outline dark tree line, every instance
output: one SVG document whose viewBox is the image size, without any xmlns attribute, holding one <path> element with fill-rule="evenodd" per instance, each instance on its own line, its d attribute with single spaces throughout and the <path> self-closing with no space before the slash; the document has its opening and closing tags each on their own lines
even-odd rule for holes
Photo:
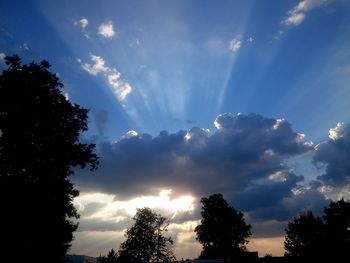
<svg viewBox="0 0 350 263">
<path fill-rule="evenodd" d="M 324 208 L 324 212 L 322 218 L 316 216 L 310 211 L 301 214 L 293 219 L 288 225 L 286 229 L 286 236 L 284 244 L 286 252 L 286 256 L 316 258 L 349 258 L 350 254 L 350 203 L 342 199 L 335 202 L 331 202 L 329 206 Z"/>
<path fill-rule="evenodd" d="M 87 130 L 87 117 L 88 110 L 69 102 L 62 93 L 62 85 L 56 75 L 49 71 L 50 66 L 47 61 L 23 65 L 17 56 L 4 58 L 9 69 L 4 70 L 0 77 L 0 191 L 2 251 L 2 258 L 6 261 L 6 255 L 11 255 L 11 262 L 62 262 L 65 254 L 73 238 L 73 232 L 78 228 L 74 220 L 79 217 L 72 201 L 79 194 L 69 179 L 73 172 L 73 167 L 79 167 L 83 168 L 88 164 L 91 170 L 97 169 L 98 157 L 93 153 L 94 145 L 80 142 L 79 137 L 82 132 Z"/>
</svg>

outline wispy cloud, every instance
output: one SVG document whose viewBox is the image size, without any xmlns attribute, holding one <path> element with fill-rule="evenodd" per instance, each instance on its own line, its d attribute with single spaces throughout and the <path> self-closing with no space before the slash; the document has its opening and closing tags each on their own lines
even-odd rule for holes
<svg viewBox="0 0 350 263">
<path fill-rule="evenodd" d="M 79 25 L 84 29 L 88 26 L 89 22 L 87 18 L 83 18 L 78 21 L 74 22 L 74 25 Z"/>
<path fill-rule="evenodd" d="M 26 51 L 30 51 L 30 49 L 27 43 L 26 42 L 20 45 L 20 49 L 22 49 Z"/>
<path fill-rule="evenodd" d="M 333 0 L 304 0 L 302 1 L 301 1 L 295 6 L 290 10 L 288 12 L 288 16 L 283 22 L 283 24 L 290 26 L 296 26 L 302 23 L 306 16 L 306 13 L 317 7 L 322 6 L 329 4 Z"/>
<path fill-rule="evenodd" d="M 278 32 L 274 37 L 275 40 L 277 40 L 281 38 L 284 33 L 284 31 L 280 30 Z"/>
<path fill-rule="evenodd" d="M 108 22 L 101 24 L 98 29 L 98 33 L 102 36 L 106 38 L 111 38 L 115 35 L 115 31 L 114 30 L 112 21 L 108 21 Z"/>
<path fill-rule="evenodd" d="M 105 61 L 102 57 L 94 55 L 95 54 L 90 54 L 90 58 L 93 63 L 89 64 L 90 63 L 82 63 L 81 59 L 77 59 L 82 68 L 90 74 L 95 76 L 100 73 L 104 75 L 106 80 L 114 94 L 116 95 L 119 101 L 124 101 L 127 97 L 132 91 L 132 86 L 126 81 L 121 77 L 121 73 L 115 68 L 111 68 L 105 65 Z"/>
<path fill-rule="evenodd" d="M 250 36 L 246 41 L 250 43 L 252 43 L 256 40 L 254 38 Z"/>
<path fill-rule="evenodd" d="M 242 43 L 240 39 L 238 38 L 240 37 L 235 37 L 237 38 L 232 38 L 234 39 L 230 40 L 229 46 L 229 50 L 231 50 L 233 52 L 237 52 L 241 47 Z"/>
</svg>

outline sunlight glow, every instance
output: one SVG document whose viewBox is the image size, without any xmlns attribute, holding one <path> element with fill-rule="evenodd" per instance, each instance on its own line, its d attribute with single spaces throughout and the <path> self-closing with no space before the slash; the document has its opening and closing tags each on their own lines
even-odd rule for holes
<svg viewBox="0 0 350 263">
<path fill-rule="evenodd" d="M 180 212 L 193 211 L 194 207 L 194 198 L 189 195 L 185 195 L 172 198 L 172 189 L 163 189 L 156 195 L 141 196 L 129 200 L 123 201 L 117 200 L 116 196 L 111 194 L 97 193 L 92 193 L 82 194 L 75 199 L 74 203 L 77 208 L 79 213 L 81 213 L 85 211 L 90 204 L 100 204 L 101 207 L 88 216 L 90 218 L 98 218 L 102 220 L 113 220 L 117 222 L 121 221 L 126 218 L 134 216 L 136 212 L 137 208 L 149 207 L 149 208 L 162 211 L 162 215 L 172 218 Z"/>
<path fill-rule="evenodd" d="M 184 137 L 184 138 L 186 142 L 190 140 L 192 136 L 191 135 L 188 131 L 185 136 Z"/>
</svg>

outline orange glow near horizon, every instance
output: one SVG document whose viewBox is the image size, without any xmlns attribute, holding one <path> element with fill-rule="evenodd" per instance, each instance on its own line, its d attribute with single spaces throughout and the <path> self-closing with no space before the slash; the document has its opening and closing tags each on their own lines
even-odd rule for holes
<svg viewBox="0 0 350 263">
<path fill-rule="evenodd" d="M 272 254 L 272 256 L 283 256 L 284 254 L 284 240 L 285 240 L 284 236 L 279 236 L 277 237 L 256 238 L 251 238 L 249 244 L 248 242 L 247 249 L 250 251 L 258 251 L 259 255 L 259 257 L 263 257 L 267 254 Z"/>
</svg>

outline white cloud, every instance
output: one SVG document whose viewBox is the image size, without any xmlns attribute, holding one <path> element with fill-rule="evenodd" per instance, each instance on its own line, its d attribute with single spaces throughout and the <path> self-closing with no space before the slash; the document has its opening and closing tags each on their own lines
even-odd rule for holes
<svg viewBox="0 0 350 263">
<path fill-rule="evenodd" d="M 122 79 L 121 74 L 117 69 L 109 67 L 105 65 L 105 61 L 102 57 L 90 54 L 90 58 L 93 63 L 91 64 L 82 62 L 81 59 L 76 59 L 80 64 L 82 68 L 90 74 L 95 76 L 100 73 L 104 74 L 106 80 L 114 94 L 116 95 L 119 101 L 124 101 L 127 97 L 132 91 L 132 87 L 129 83 Z"/>
<path fill-rule="evenodd" d="M 83 18 L 78 21 L 76 21 L 75 20 L 74 25 L 77 25 L 81 26 L 82 29 L 84 29 L 88 26 L 89 22 L 87 18 Z"/>
<path fill-rule="evenodd" d="M 305 17 L 304 13 L 293 13 L 285 20 L 285 24 L 288 25 L 295 25 L 295 26 L 300 24 L 303 21 Z"/>
<path fill-rule="evenodd" d="M 99 31 L 97 32 L 101 35 L 106 38 L 112 38 L 115 34 L 115 33 L 112 22 L 111 21 L 107 21 L 109 22 L 104 23 L 99 26 Z"/>
<path fill-rule="evenodd" d="M 128 139 L 133 137 L 137 137 L 138 135 L 138 134 L 135 130 L 131 130 L 127 132 L 122 138 L 124 138 Z"/>
<path fill-rule="evenodd" d="M 81 65 L 83 69 L 87 71 L 88 73 L 92 75 L 96 75 L 99 73 L 103 72 L 107 72 L 109 69 L 109 68 L 105 66 L 105 62 L 103 58 L 102 57 L 91 54 L 90 53 L 90 58 L 94 63 L 95 64 L 82 63 L 80 59 L 78 59 L 78 61 Z"/>
<path fill-rule="evenodd" d="M 329 4 L 332 0 L 304 0 L 302 1 L 301 1 L 295 6 L 290 10 L 288 12 L 288 17 L 282 22 L 286 25 L 291 25 L 296 26 L 302 23 L 303 20 L 305 19 L 306 13 L 317 7 Z"/>
<path fill-rule="evenodd" d="M 114 93 L 115 93 L 119 100 L 125 100 L 126 97 L 131 93 L 132 89 L 132 88 L 129 83 L 128 83 L 121 79 L 121 74 L 118 72 L 116 71 L 111 74 L 110 73 L 107 77 L 108 82 Z"/>
<path fill-rule="evenodd" d="M 240 38 L 235 37 L 237 38 L 232 39 L 229 44 L 229 50 L 234 51 L 232 52 L 237 52 L 241 47 L 242 42 L 240 42 L 242 41 L 238 39 Z"/>
<path fill-rule="evenodd" d="M 287 178 L 285 174 L 281 171 L 278 171 L 268 176 L 268 179 L 274 182 L 283 182 L 287 181 Z"/>
<path fill-rule="evenodd" d="M 79 23 L 83 29 L 86 28 L 89 22 L 88 23 L 88 19 L 84 18 L 83 17 L 80 21 L 79 19 Z"/>
<path fill-rule="evenodd" d="M 343 122 L 339 123 L 336 124 L 338 125 L 334 128 L 331 128 L 329 131 L 329 138 L 333 140 L 334 141 L 342 137 L 343 137 L 344 129 L 345 131 L 345 126 Z"/>
</svg>

